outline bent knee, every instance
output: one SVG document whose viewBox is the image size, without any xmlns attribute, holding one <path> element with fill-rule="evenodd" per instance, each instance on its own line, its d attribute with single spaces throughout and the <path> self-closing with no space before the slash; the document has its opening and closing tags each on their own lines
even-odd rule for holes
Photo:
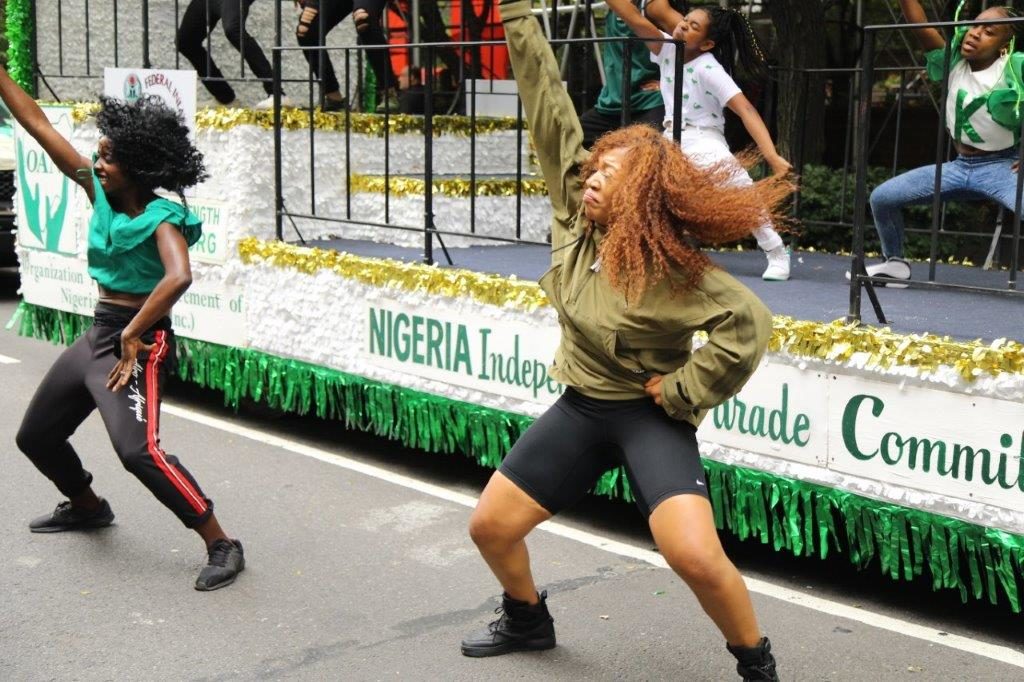
<svg viewBox="0 0 1024 682">
<path fill-rule="evenodd" d="M 352 15 L 356 30 L 359 33 L 364 33 L 370 30 L 372 21 L 372 17 L 367 10 L 360 8 L 354 10 Z"/>
<path fill-rule="evenodd" d="M 722 550 L 713 551 L 702 548 L 689 550 L 683 549 L 662 553 L 673 570 L 689 584 L 710 585 L 722 580 L 725 576 L 729 561 Z"/>
<path fill-rule="evenodd" d="M 475 511 L 470 519 L 468 529 L 470 537 L 478 547 L 484 547 L 507 544 L 519 539 L 507 524 L 503 523 L 494 515 Z"/>
</svg>

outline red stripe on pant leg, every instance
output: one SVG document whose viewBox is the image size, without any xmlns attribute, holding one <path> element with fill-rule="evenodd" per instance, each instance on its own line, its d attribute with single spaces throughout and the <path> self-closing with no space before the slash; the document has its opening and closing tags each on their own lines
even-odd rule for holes
<svg viewBox="0 0 1024 682">
<path fill-rule="evenodd" d="M 146 396 L 148 416 L 147 425 L 147 449 L 158 467 L 198 514 L 204 514 L 208 508 L 205 500 L 188 480 L 172 465 L 166 460 L 164 451 L 159 447 L 158 435 L 159 411 L 159 383 L 158 368 L 168 352 L 165 331 L 157 331 L 156 336 L 156 347 L 150 354 L 146 369 Z"/>
</svg>

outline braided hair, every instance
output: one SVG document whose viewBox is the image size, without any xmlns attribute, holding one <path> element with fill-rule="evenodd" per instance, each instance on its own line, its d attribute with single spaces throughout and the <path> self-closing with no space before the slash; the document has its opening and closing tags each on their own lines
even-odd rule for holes
<svg viewBox="0 0 1024 682">
<path fill-rule="evenodd" d="M 713 55 L 725 68 L 728 72 L 733 73 L 738 59 L 739 64 L 751 76 L 761 79 L 767 76 L 767 61 L 750 24 L 742 13 L 734 9 L 728 9 L 716 6 L 699 8 L 709 16 L 708 39 L 714 42 L 715 46 L 711 51 Z"/>
</svg>

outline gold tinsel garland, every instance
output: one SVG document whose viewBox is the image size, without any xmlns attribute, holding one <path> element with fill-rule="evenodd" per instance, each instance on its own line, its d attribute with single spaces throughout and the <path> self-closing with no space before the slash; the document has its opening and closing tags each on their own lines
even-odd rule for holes
<svg viewBox="0 0 1024 682">
<path fill-rule="evenodd" d="M 220 107 L 198 109 L 196 117 L 196 128 L 224 131 L 242 125 L 253 125 L 268 129 L 273 129 L 273 111 Z M 469 136 L 473 128 L 470 117 L 441 115 L 433 117 L 433 136 L 446 135 Z M 385 116 L 376 114 L 350 113 L 350 126 L 353 133 L 383 137 Z M 388 127 L 390 134 L 424 133 L 424 117 L 405 114 L 393 114 L 388 117 Z M 477 117 L 475 127 L 476 133 L 481 134 L 516 130 L 518 123 L 515 117 Z M 316 130 L 344 132 L 346 128 L 345 114 L 337 112 L 323 112 L 317 109 L 313 115 L 312 123 Z M 282 128 L 288 130 L 308 129 L 311 123 L 308 110 L 296 108 L 282 109 Z M 81 123 L 98 111 L 99 103 L 77 103 L 72 105 L 72 118 L 75 123 Z"/>
<path fill-rule="evenodd" d="M 984 374 L 995 375 L 1005 373 L 1024 374 L 1024 344 L 1000 338 L 988 346 L 979 341 L 965 342 L 932 335 L 906 335 L 893 332 L 887 328 L 875 328 L 836 321 L 829 323 L 797 320 L 784 316 L 775 316 L 770 351 L 836 362 L 847 362 L 857 353 L 868 353 L 866 368 L 907 366 L 931 373 L 941 366 L 951 366 L 968 382 Z M 355 256 L 341 252 L 297 247 L 280 242 L 266 242 L 248 237 L 239 244 L 240 257 L 246 263 L 265 262 L 277 267 L 294 269 L 309 274 L 328 269 L 341 276 L 375 286 L 388 286 L 452 297 L 468 296 L 487 304 L 533 310 L 549 303 L 537 283 L 469 271 Z"/>
<path fill-rule="evenodd" d="M 400 197 L 411 196 L 423 197 L 425 188 L 425 181 L 421 179 L 401 176 L 390 176 L 386 184 L 384 176 L 376 176 L 353 174 L 351 178 L 352 191 L 383 194 L 387 183 L 392 196 Z M 515 197 L 519 184 L 514 180 L 477 179 L 475 193 L 477 197 Z M 469 179 L 435 179 L 432 183 L 434 194 L 457 198 L 468 198 L 471 194 L 471 185 Z M 523 179 L 522 184 L 522 196 L 547 196 L 547 188 L 542 178 Z"/>
<path fill-rule="evenodd" d="M 340 276 L 378 287 L 392 287 L 454 297 L 468 296 L 487 304 L 533 310 L 548 303 L 545 294 L 534 282 L 521 281 L 513 277 L 506 277 L 446 268 L 433 267 L 418 263 L 405 263 L 393 260 L 362 257 L 338 251 L 297 247 L 281 242 L 266 242 L 250 237 L 239 242 L 239 254 L 244 263 L 266 262 L 276 267 L 293 269 L 308 274 L 329 270 Z"/>
</svg>

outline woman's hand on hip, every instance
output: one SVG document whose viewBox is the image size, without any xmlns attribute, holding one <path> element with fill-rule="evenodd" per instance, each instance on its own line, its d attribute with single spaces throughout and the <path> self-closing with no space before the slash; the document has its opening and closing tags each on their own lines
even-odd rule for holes
<svg viewBox="0 0 1024 682">
<path fill-rule="evenodd" d="M 121 336 L 121 357 L 108 375 L 107 388 L 113 392 L 117 392 L 126 386 L 132 378 L 137 366 L 137 359 L 139 352 L 151 352 L 156 344 L 146 344 L 138 337 Z"/>
<path fill-rule="evenodd" d="M 657 405 L 661 406 L 663 402 L 661 390 L 663 375 L 652 375 L 645 384 L 644 390 L 654 401 Z"/>
</svg>

